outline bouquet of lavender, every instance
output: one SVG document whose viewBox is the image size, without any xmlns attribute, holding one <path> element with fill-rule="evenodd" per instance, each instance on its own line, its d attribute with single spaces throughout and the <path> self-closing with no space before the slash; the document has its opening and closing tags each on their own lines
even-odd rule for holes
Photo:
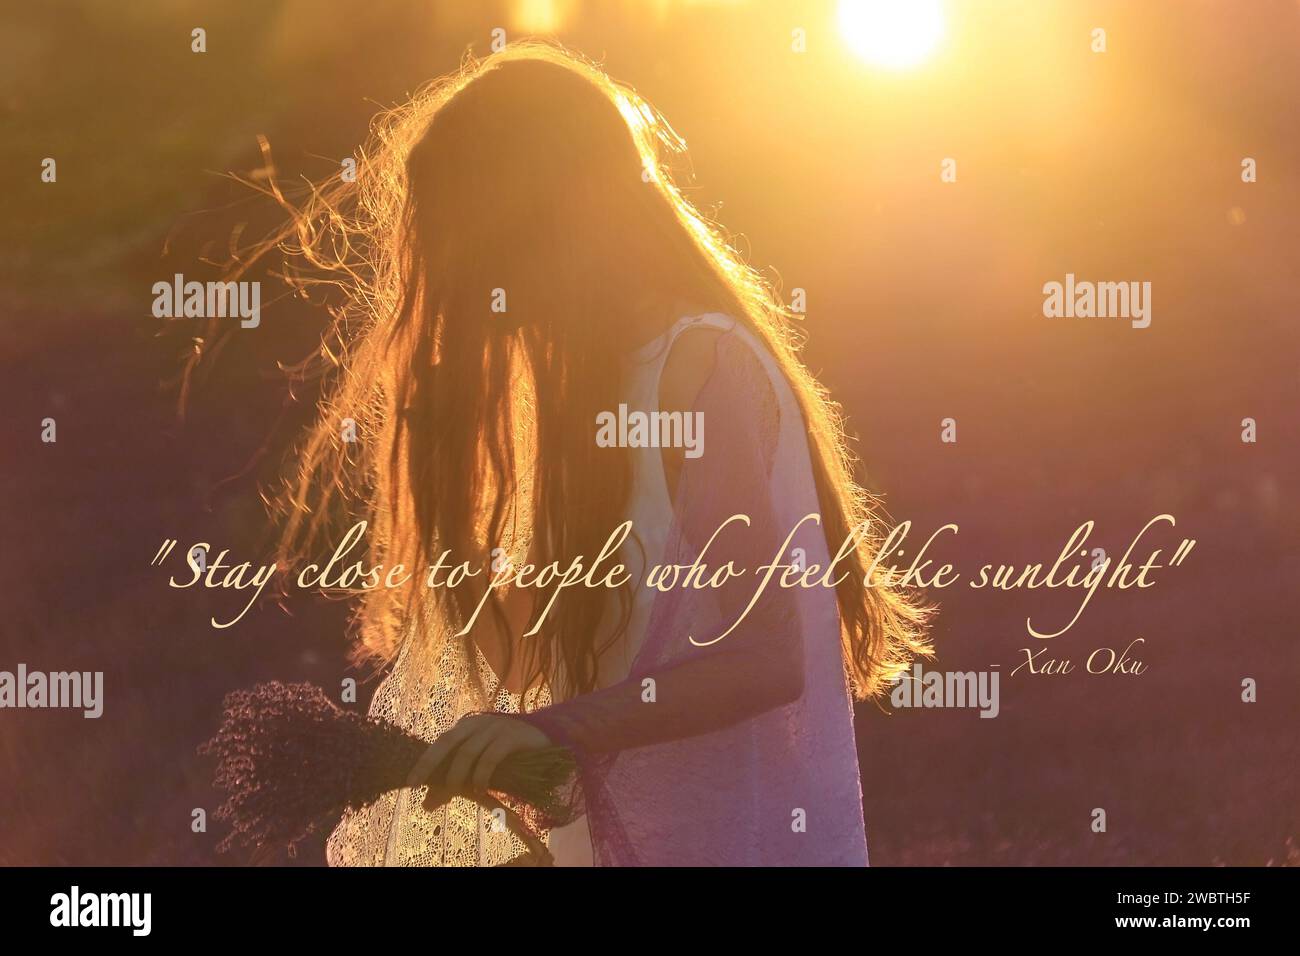
<svg viewBox="0 0 1300 956">
<path fill-rule="evenodd" d="M 257 849 L 284 847 L 290 851 L 323 823 L 370 802 L 387 791 L 405 786 L 411 769 L 428 745 L 387 721 L 358 715 L 336 706 L 320 688 L 308 683 L 292 684 L 273 682 L 227 694 L 221 727 L 198 751 L 217 758 L 214 785 L 228 796 L 214 816 L 231 822 L 233 829 L 217 846 L 220 853 L 236 845 Z M 565 821 L 570 814 L 562 794 L 575 773 L 573 755 L 562 746 L 516 754 L 502 761 L 492 776 L 488 793 L 458 794 L 505 813 L 510 828 L 528 847 L 534 863 L 544 865 L 551 860 L 538 831 Z"/>
</svg>

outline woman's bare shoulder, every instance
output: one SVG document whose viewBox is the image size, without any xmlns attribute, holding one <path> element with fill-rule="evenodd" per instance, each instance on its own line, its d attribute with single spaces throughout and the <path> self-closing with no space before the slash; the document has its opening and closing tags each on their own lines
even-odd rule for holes
<svg viewBox="0 0 1300 956">
<path fill-rule="evenodd" d="M 779 422 L 779 413 L 774 384 L 769 377 L 769 369 L 757 350 L 763 346 L 735 326 L 724 328 L 701 324 L 687 329 L 676 337 L 665 360 L 659 383 L 659 406 L 661 411 L 688 415 L 707 405 L 710 416 L 721 413 L 723 426 L 737 435 L 748 435 L 761 444 L 765 453 L 770 453 Z M 661 453 L 670 494 L 675 495 L 677 479 L 683 464 L 682 448 L 664 447 Z M 712 395 L 700 398 L 707 385 Z"/>
<path fill-rule="evenodd" d="M 701 390 L 714 370 L 718 357 L 718 340 L 729 332 L 710 326 L 700 326 L 687 329 L 676 337 L 665 360 L 659 380 L 659 406 L 662 411 L 686 411 L 692 408 Z"/>
<path fill-rule="evenodd" d="M 659 383 L 659 404 L 662 411 L 688 411 L 694 407 L 702 389 L 717 370 L 725 371 L 727 382 L 738 392 L 734 397 L 739 400 L 759 403 L 759 407 L 768 407 L 774 398 L 773 384 L 769 379 L 768 371 L 756 349 L 762 347 L 736 323 L 729 327 L 700 324 L 686 329 L 676 337 L 665 360 Z"/>
</svg>

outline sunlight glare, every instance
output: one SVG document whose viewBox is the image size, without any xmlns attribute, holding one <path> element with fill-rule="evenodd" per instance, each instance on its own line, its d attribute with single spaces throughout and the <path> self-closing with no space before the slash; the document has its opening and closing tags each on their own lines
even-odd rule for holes
<svg viewBox="0 0 1300 956">
<path fill-rule="evenodd" d="M 523 33 L 534 34 L 552 34 L 558 31 L 564 18 L 566 12 L 557 0 L 517 0 L 513 10 L 513 24 L 515 29 Z"/>
<path fill-rule="evenodd" d="M 900 69 L 916 65 L 932 53 L 944 34 L 944 14 L 941 0 L 840 0 L 838 11 L 839 29 L 846 43 L 857 56 L 871 64 L 890 69 Z"/>
</svg>

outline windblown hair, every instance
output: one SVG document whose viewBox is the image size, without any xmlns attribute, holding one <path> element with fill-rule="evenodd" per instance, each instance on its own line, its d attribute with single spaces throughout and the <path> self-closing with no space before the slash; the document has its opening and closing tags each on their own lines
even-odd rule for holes
<svg viewBox="0 0 1300 956">
<path fill-rule="evenodd" d="M 837 592 L 845 667 L 858 697 L 876 696 L 925 653 L 927 611 L 914 594 L 885 582 L 862 585 L 886 528 L 876 502 L 856 482 L 839 411 L 800 360 L 792 318 L 768 283 L 742 261 L 723 231 L 688 202 L 670 172 L 685 145 L 648 103 L 594 65 L 552 44 L 525 40 L 463 66 L 377 118 L 353 177 L 335 176 L 295 204 L 270 187 L 291 214 L 291 223 L 256 253 L 278 246 L 296 266 L 291 280 L 302 286 L 326 282 L 340 298 L 317 360 L 331 367 L 331 382 L 283 495 L 282 561 L 330 552 L 345 529 L 364 518 L 372 562 L 424 570 L 440 556 L 486 570 L 497 547 L 538 565 L 594 556 L 624 517 L 630 491 L 631 461 L 624 450 L 597 448 L 592 433 L 597 412 L 618 405 L 620 356 L 638 344 L 624 314 L 638 295 L 657 289 L 681 291 L 744 322 L 772 352 L 798 398 L 808 431 L 824 529 L 832 552 L 856 529 L 859 540 Z M 361 589 L 357 611 L 360 658 L 392 659 L 412 628 L 428 654 L 459 631 L 482 597 L 481 587 L 427 588 L 418 572 L 408 587 Z M 558 599 L 528 656 L 528 686 L 561 681 L 567 695 L 591 690 L 596 685 L 599 629 L 608 591 L 571 587 Z M 355 422 L 356 441 L 345 440 L 344 420 Z M 622 594 L 622 629 L 627 627 L 628 594 Z M 500 621 L 505 616 L 494 594 L 489 605 Z"/>
</svg>

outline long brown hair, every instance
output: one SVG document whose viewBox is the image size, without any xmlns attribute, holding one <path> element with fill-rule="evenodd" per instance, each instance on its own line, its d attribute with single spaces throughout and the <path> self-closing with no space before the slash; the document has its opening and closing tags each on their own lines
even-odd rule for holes
<svg viewBox="0 0 1300 956">
<path fill-rule="evenodd" d="M 774 355 L 802 406 L 829 547 L 866 525 L 837 592 L 846 669 L 858 696 L 876 696 L 928 648 L 925 609 L 912 594 L 881 582 L 864 588 L 864 576 L 885 529 L 876 504 L 855 481 L 838 409 L 800 361 L 791 317 L 767 282 L 745 265 L 724 234 L 683 196 L 670 171 L 685 145 L 645 100 L 591 63 L 552 44 L 525 40 L 464 66 L 378 118 L 352 177 L 337 176 L 294 206 L 291 227 L 271 241 L 301 263 L 295 282 L 329 282 L 343 297 L 320 355 L 335 371 L 317 421 L 295 456 L 295 471 L 284 493 L 282 559 L 332 548 L 340 531 L 365 518 L 372 561 L 424 569 L 441 554 L 486 569 L 496 547 L 541 565 L 595 554 L 624 516 L 630 486 L 630 459 L 617 449 L 597 448 L 592 435 L 597 412 L 618 404 L 620 355 L 636 344 L 626 305 L 648 289 L 684 292 L 744 321 Z M 390 660 L 412 628 L 428 653 L 459 630 L 483 595 L 474 587 L 428 589 L 418 573 L 407 588 L 362 590 L 358 610 L 360 656 Z M 554 606 L 528 657 L 528 686 L 563 680 L 562 694 L 584 693 L 596 685 L 599 629 L 607 591 L 571 587 Z M 344 421 L 354 423 L 356 441 L 346 440 Z M 505 617 L 494 595 L 489 602 L 499 621 Z"/>
</svg>

